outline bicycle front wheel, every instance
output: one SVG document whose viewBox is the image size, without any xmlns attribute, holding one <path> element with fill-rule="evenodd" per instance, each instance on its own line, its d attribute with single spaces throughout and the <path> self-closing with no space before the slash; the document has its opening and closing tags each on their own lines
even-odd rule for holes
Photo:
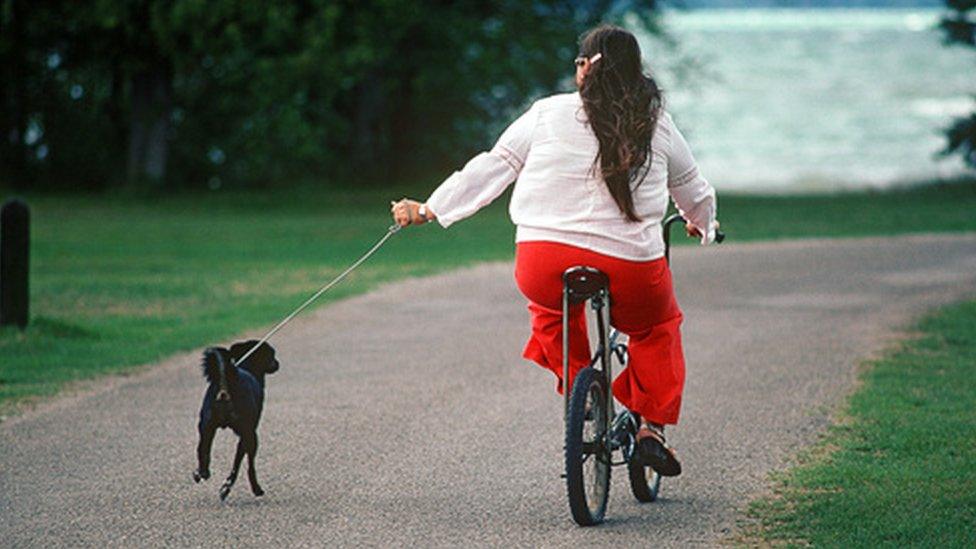
<svg viewBox="0 0 976 549">
<path fill-rule="evenodd" d="M 603 374 L 593 368 L 585 368 L 577 375 L 573 385 L 566 419 L 565 460 L 568 497 L 573 518 L 581 526 L 595 525 L 603 521 L 607 505 L 610 484 L 611 464 L 610 448 L 607 439 L 607 392 Z"/>
<path fill-rule="evenodd" d="M 643 465 L 640 461 L 638 456 L 633 455 L 628 463 L 628 470 L 632 493 L 639 502 L 646 503 L 656 501 L 659 492 L 661 480 L 660 474 L 653 470 L 651 467 Z"/>
</svg>

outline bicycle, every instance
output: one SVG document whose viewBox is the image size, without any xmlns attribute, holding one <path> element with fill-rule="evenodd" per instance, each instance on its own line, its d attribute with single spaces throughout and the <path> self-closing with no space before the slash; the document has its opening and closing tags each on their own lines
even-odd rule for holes
<svg viewBox="0 0 976 549">
<path fill-rule="evenodd" d="M 609 276 L 593 267 L 577 266 L 566 270 L 563 275 L 563 339 L 563 380 L 569 380 L 569 306 L 589 301 L 596 316 L 598 344 L 588 366 L 578 373 L 571 388 L 565 390 L 565 474 L 569 503 L 573 518 L 581 527 L 603 523 L 609 495 L 611 470 L 614 466 L 626 465 L 633 495 L 640 502 L 654 502 L 660 491 L 661 476 L 649 466 L 644 466 L 636 456 L 636 435 L 640 425 L 640 417 L 625 409 L 616 414 L 612 391 L 612 363 L 615 358 L 623 368 L 628 360 L 627 344 L 619 341 L 620 333 L 610 325 Z M 663 225 L 666 261 L 670 261 L 670 228 L 675 222 L 686 223 L 680 215 L 674 214 L 666 219 Z M 717 230 L 715 242 L 723 242 L 725 234 Z M 619 452 L 621 459 L 614 461 L 614 452 Z"/>
</svg>

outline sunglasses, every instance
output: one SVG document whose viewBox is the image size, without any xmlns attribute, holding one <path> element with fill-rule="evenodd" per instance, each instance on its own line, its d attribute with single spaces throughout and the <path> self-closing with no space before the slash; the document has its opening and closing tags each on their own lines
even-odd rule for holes
<svg viewBox="0 0 976 549">
<path fill-rule="evenodd" d="M 587 63 L 591 64 L 595 63 L 602 58 L 602 53 L 598 53 L 589 58 L 582 56 L 577 57 L 574 61 L 575 66 L 582 69 Z"/>
</svg>

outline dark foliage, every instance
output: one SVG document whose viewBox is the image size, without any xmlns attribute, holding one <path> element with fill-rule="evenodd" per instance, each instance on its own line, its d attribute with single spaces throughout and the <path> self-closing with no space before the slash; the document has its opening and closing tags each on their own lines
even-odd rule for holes
<svg viewBox="0 0 976 549">
<path fill-rule="evenodd" d="M 0 185 L 98 188 L 110 185 L 272 185 L 298 179 L 350 178 L 378 181 L 437 172 L 455 165 L 486 143 L 515 112 L 537 96 L 569 86 L 578 35 L 600 21 L 617 21 L 632 12 L 651 33 L 656 31 L 655 0 L 513 0 L 436 2 L 413 0 L 305 0 L 267 3 L 254 0 L 109 0 L 98 2 L 0 0 Z"/>
<path fill-rule="evenodd" d="M 946 0 L 946 5 L 950 11 L 942 20 L 940 25 L 944 33 L 946 42 L 950 44 L 961 44 L 972 47 L 976 47 L 976 0 Z M 946 130 L 948 143 L 943 153 L 947 155 L 954 154 L 959 154 L 970 167 L 976 168 L 976 111 L 968 116 L 956 119 Z"/>
</svg>

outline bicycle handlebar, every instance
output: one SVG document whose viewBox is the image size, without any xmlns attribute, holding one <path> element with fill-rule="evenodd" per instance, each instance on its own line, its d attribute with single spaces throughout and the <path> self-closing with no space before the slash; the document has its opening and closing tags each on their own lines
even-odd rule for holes
<svg viewBox="0 0 976 549">
<path fill-rule="evenodd" d="M 665 257 L 669 262 L 670 242 L 670 230 L 672 224 L 679 222 L 683 225 L 688 222 L 679 214 L 674 214 L 665 219 L 663 226 L 663 235 L 665 246 Z M 726 236 L 725 233 L 720 230 L 716 230 L 715 235 L 715 242 L 720 244 L 724 241 Z"/>
</svg>

